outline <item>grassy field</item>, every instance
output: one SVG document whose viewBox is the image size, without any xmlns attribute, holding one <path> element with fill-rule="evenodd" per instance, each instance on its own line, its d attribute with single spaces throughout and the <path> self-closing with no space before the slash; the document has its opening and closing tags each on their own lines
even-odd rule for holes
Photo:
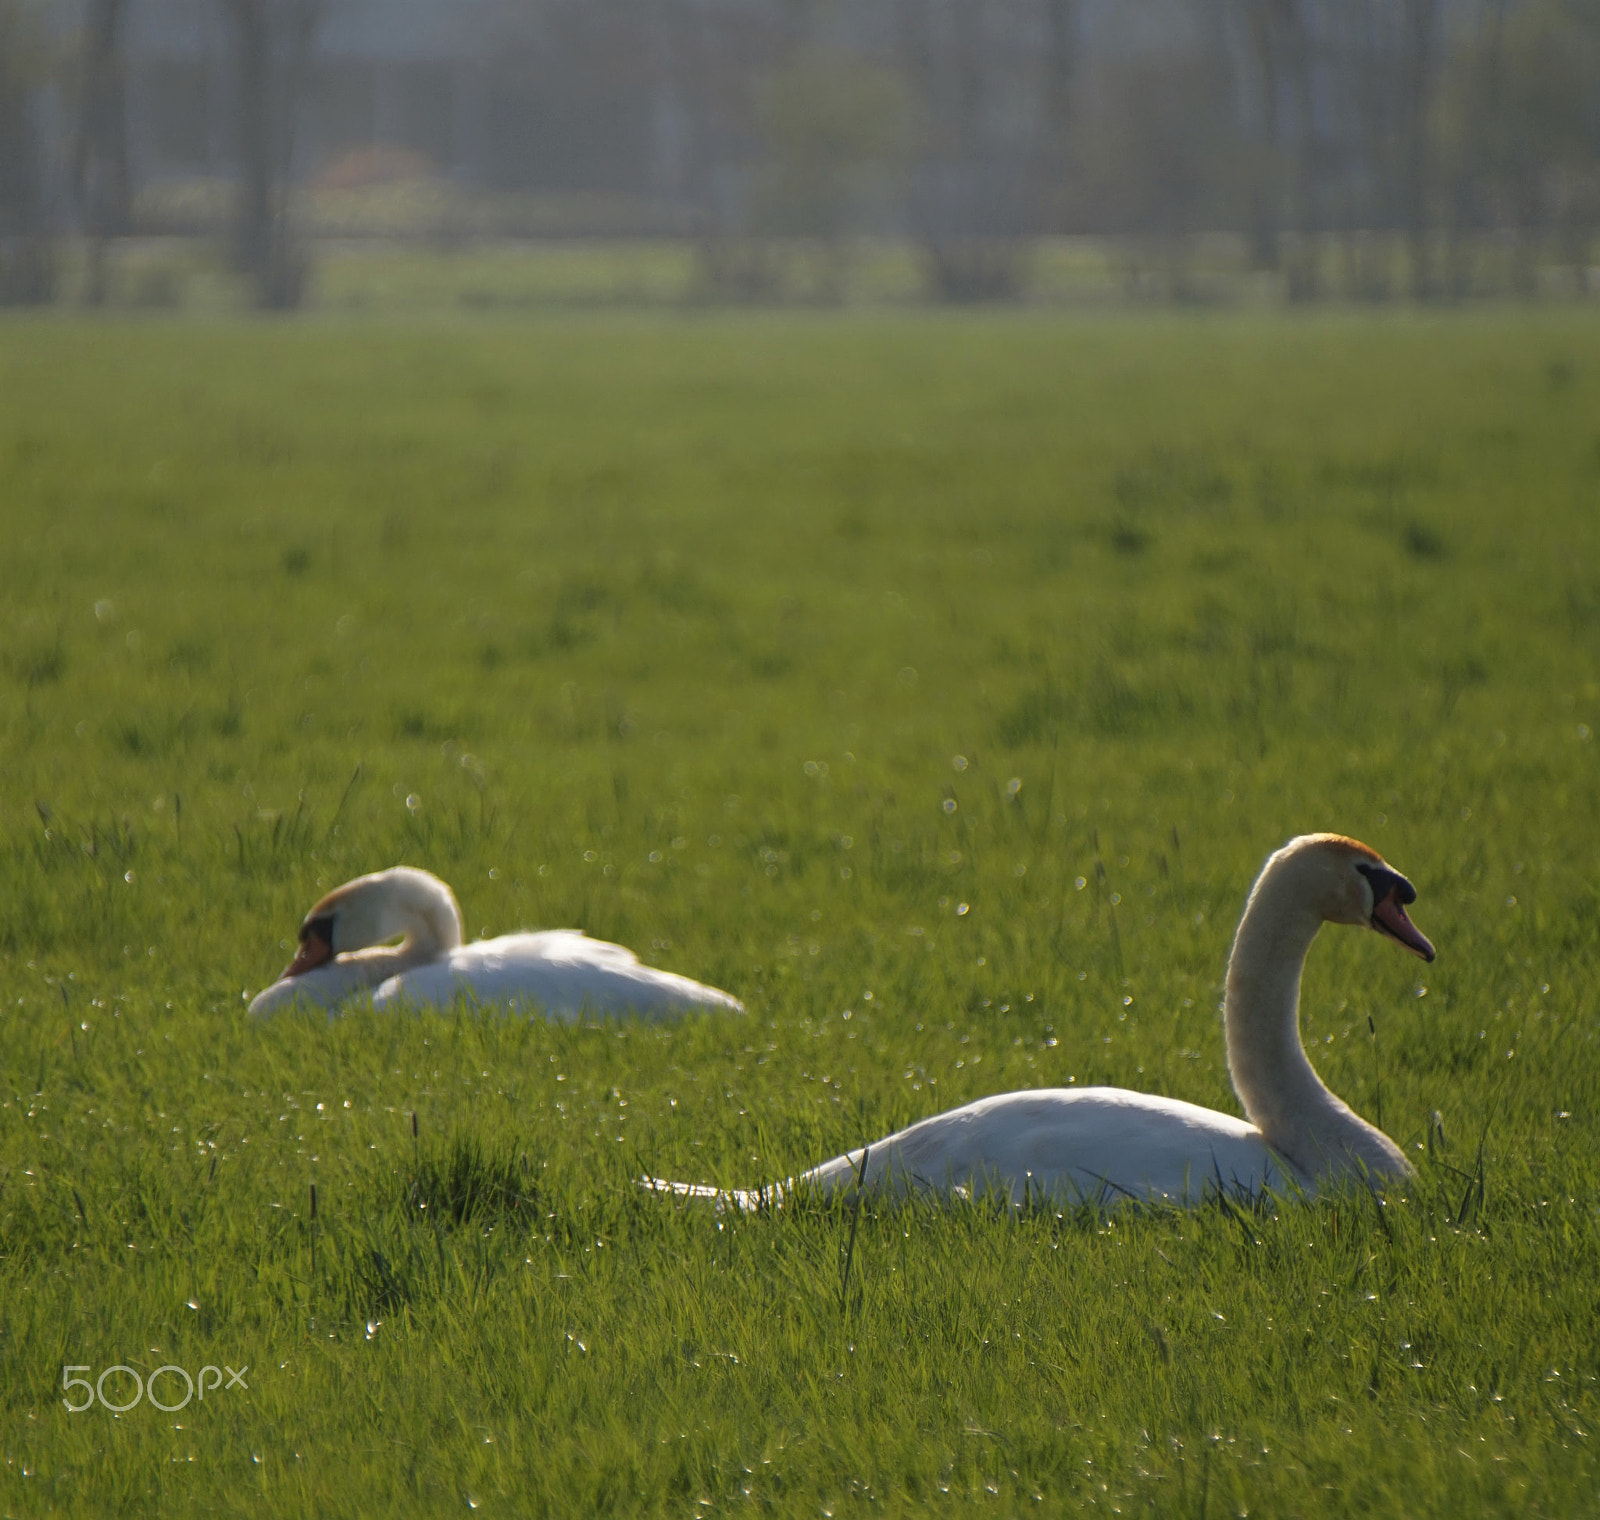
<svg viewBox="0 0 1600 1520">
<path fill-rule="evenodd" d="M 1600 667 L 1600 315 L 1572 310 L 1441 317 L 555 318 L 504 323 L 5 323 L 0 341 L 0 1513 L 904 1513 L 951 1508 L 1191 1515 L 1593 1515 L 1600 1478 L 1600 945 L 1595 848 Z M 775 1178 L 970 1097 L 1029 1085 L 1116 1082 L 1232 1110 L 1217 1008 L 1230 931 L 1260 860 L 1294 832 L 1352 832 L 1409 875 L 1440 960 L 1425 970 L 1376 936 L 1329 930 L 1308 963 L 1303 1022 L 1325 1079 L 1418 1158 L 1414 1188 L 1239 1214 L 797 1210 L 733 1220 L 640 1193 L 640 1172 L 741 1185 Z M 402 860 L 451 880 L 474 932 L 575 924 L 740 995 L 746 1016 L 566 1029 L 479 1016 L 244 1016 L 321 889 Z M 177 1412 L 63 1408 L 63 1366 L 249 1370 Z"/>
</svg>

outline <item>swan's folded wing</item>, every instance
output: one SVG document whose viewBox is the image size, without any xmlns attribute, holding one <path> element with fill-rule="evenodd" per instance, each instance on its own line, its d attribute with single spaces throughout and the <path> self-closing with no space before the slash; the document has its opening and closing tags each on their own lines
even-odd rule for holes
<svg viewBox="0 0 1600 1520">
<path fill-rule="evenodd" d="M 299 978 L 281 978 L 255 995 L 248 1006 L 249 1014 L 260 1016 L 269 1015 L 298 1003 L 307 1006 L 325 1006 L 324 1001 L 316 996 L 314 990 L 301 986 Z"/>
<path fill-rule="evenodd" d="M 347 957 L 324 965 L 304 974 L 281 978 L 259 993 L 249 1004 L 249 1012 L 254 1015 L 268 1015 L 295 1005 L 335 1010 L 348 998 L 365 989 L 370 983 L 355 959 Z"/>
<path fill-rule="evenodd" d="M 523 1009 L 568 1022 L 587 1013 L 609 1015 L 633 1012 L 649 1018 L 696 1007 L 742 1011 L 742 1005 L 728 994 L 675 974 L 644 966 L 626 947 L 590 939 L 580 931 L 558 930 L 504 936 L 458 948 L 437 962 L 410 970 L 384 983 L 374 998 L 376 1005 L 447 1005 L 463 996 L 486 1006 Z"/>
<path fill-rule="evenodd" d="M 870 1146 L 865 1186 L 903 1192 L 998 1194 L 1019 1205 L 1029 1199 L 1107 1205 L 1128 1198 L 1188 1204 L 1219 1188 L 1234 1196 L 1285 1185 L 1288 1170 L 1247 1121 L 1172 1099 L 1110 1088 L 1027 1090 L 986 1098 L 926 1119 Z M 847 1184 L 859 1172 L 860 1150 L 816 1167 L 805 1179 L 827 1189 Z"/>
</svg>

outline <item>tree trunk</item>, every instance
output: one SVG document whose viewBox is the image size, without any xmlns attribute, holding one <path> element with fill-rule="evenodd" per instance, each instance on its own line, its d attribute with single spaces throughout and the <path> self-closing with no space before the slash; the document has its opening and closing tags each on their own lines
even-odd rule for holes
<svg viewBox="0 0 1600 1520">
<path fill-rule="evenodd" d="M 1249 195 L 1249 243 L 1252 268 L 1274 272 L 1281 267 L 1282 166 L 1286 158 L 1281 103 L 1289 86 L 1284 31 L 1294 21 L 1280 0 L 1241 0 L 1245 34 L 1260 96 L 1262 150 L 1252 173 Z"/>
<path fill-rule="evenodd" d="M 280 310 L 298 305 L 303 295 L 306 272 L 304 257 L 290 234 L 287 199 L 293 155 L 294 126 L 322 8 L 319 0 L 222 0 L 235 32 L 237 51 L 237 147 L 240 176 L 234 250 L 239 267 L 254 280 L 260 306 Z"/>
<path fill-rule="evenodd" d="M 55 293 L 55 262 L 44 198 L 41 153 L 32 113 L 40 73 L 31 60 L 39 39 L 28 30 L 27 16 L 0 0 L 0 306 L 46 303 Z"/>
<path fill-rule="evenodd" d="M 1437 281 L 1433 270 L 1429 208 L 1428 122 L 1432 109 L 1439 39 L 1438 0 L 1407 0 L 1405 11 L 1404 99 L 1402 105 L 1404 128 L 1404 222 L 1409 257 L 1411 293 L 1414 299 L 1431 299 L 1437 292 Z"/>
<path fill-rule="evenodd" d="M 88 0 L 81 65 L 81 90 L 77 125 L 72 147 L 70 179 L 84 229 L 90 240 L 90 275 L 85 297 L 92 306 L 105 301 L 107 240 L 127 232 L 131 222 L 131 185 L 127 147 L 125 77 L 122 37 L 125 0 Z"/>
</svg>

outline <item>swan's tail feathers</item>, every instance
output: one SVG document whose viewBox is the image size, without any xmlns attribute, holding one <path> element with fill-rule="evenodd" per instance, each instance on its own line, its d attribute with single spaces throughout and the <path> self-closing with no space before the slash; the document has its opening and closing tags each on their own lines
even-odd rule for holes
<svg viewBox="0 0 1600 1520">
<path fill-rule="evenodd" d="M 646 1176 L 639 1179 L 639 1186 L 649 1191 L 673 1197 L 713 1200 L 721 1200 L 729 1196 L 727 1191 L 708 1185 L 687 1183 Z"/>
<path fill-rule="evenodd" d="M 785 1184 L 779 1183 L 755 1189 L 724 1189 L 709 1185 L 688 1183 L 645 1176 L 639 1179 L 639 1187 L 669 1197 L 708 1201 L 721 1213 L 731 1209 L 747 1213 L 754 1213 L 781 1207 L 788 1190 Z"/>
<path fill-rule="evenodd" d="M 742 1014 L 746 1011 L 745 1006 L 739 999 L 717 989 L 704 987 L 696 1001 L 699 1006 L 711 1009 L 719 1008 Z"/>
<path fill-rule="evenodd" d="M 688 1007 L 709 1010 L 720 1009 L 743 1014 L 746 1007 L 739 999 L 718 988 L 670 973 L 662 973 L 664 1000 L 667 1005 L 682 1008 Z"/>
<path fill-rule="evenodd" d="M 637 973 L 624 988 L 582 989 L 580 995 L 570 1000 L 573 1005 L 601 1015 L 621 1013 L 628 1010 L 646 1018 L 657 1018 L 681 1014 L 689 1011 L 745 1013 L 744 1003 L 727 992 L 676 974 L 647 968 L 637 968 Z"/>
</svg>

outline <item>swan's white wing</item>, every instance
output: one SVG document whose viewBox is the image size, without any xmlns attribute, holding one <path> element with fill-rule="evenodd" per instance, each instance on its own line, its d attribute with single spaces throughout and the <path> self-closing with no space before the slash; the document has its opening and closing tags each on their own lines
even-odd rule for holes
<svg viewBox="0 0 1600 1520">
<path fill-rule="evenodd" d="M 650 1019 L 694 1008 L 723 1008 L 742 1012 L 742 1005 L 730 995 L 681 976 L 642 965 L 632 951 L 611 943 L 592 940 L 577 930 L 555 930 L 502 936 L 455 949 L 437 961 L 390 978 L 378 990 L 373 1001 L 378 1007 L 446 1005 L 463 996 L 487 1006 L 543 1013 L 546 1017 L 570 1022 L 587 1013 L 605 1016 L 633 1012 Z"/>
<path fill-rule="evenodd" d="M 1018 1204 L 1030 1197 L 1110 1203 L 1126 1197 L 1191 1204 L 1220 1185 L 1229 1195 L 1282 1187 L 1295 1175 L 1247 1121 L 1180 1101 L 1113 1088 L 1028 1090 L 990 1097 L 921 1121 L 868 1147 L 867 1189 L 887 1185 L 896 1191 L 997 1193 Z M 801 1179 L 830 1191 L 855 1185 L 863 1153 L 858 1150 L 813 1169 Z"/>
<path fill-rule="evenodd" d="M 334 1010 L 342 1001 L 370 985 L 372 978 L 356 957 L 348 957 L 330 962 L 295 977 L 283 977 L 256 995 L 249 1005 L 249 1013 L 256 1015 L 268 1015 L 297 1004 Z"/>
<path fill-rule="evenodd" d="M 304 1005 L 327 1007 L 330 1003 L 316 995 L 314 990 L 300 985 L 306 977 L 281 978 L 258 993 L 249 1003 L 248 1010 L 251 1015 L 269 1015 L 299 1003 Z"/>
</svg>

